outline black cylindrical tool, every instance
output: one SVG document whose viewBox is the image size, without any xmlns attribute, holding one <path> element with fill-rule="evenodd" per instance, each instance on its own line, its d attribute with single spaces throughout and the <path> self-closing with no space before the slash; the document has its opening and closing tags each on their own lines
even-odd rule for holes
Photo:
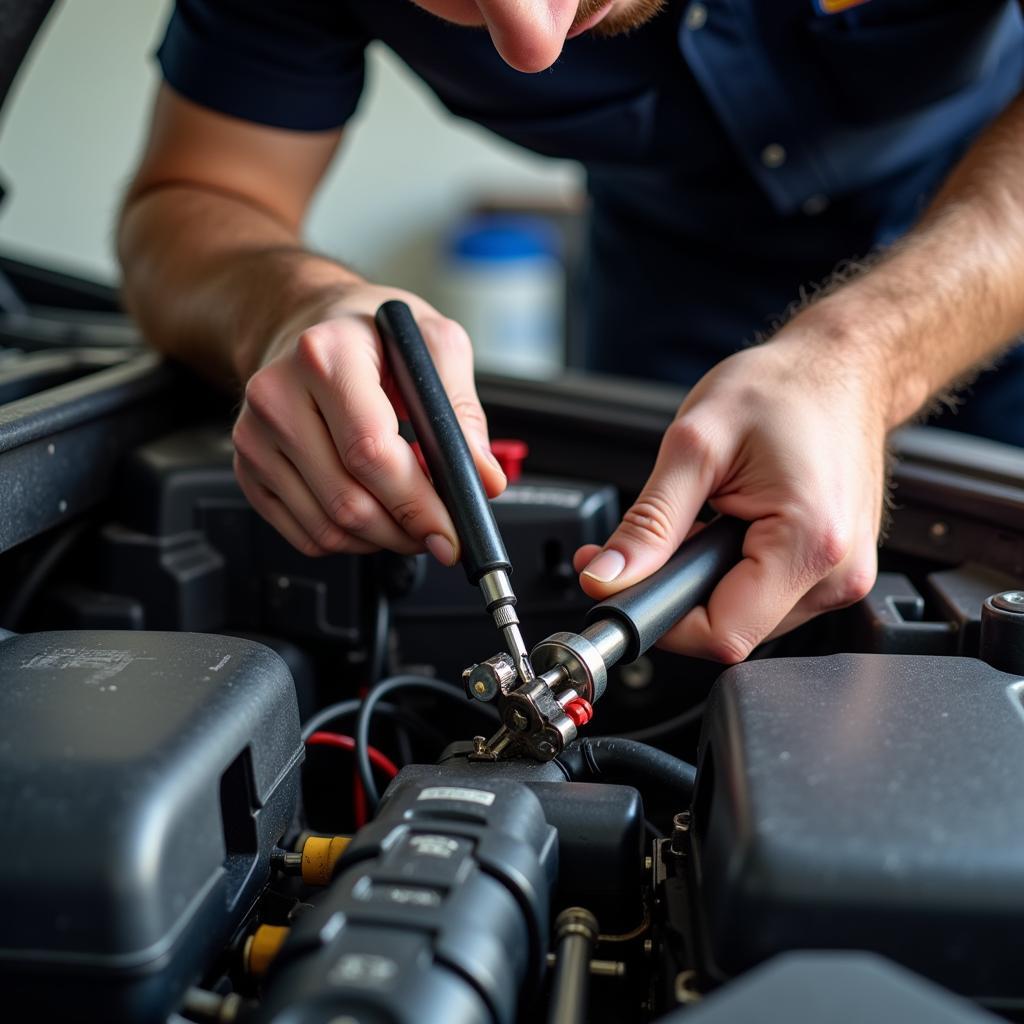
<svg viewBox="0 0 1024 1024">
<path fill-rule="evenodd" d="M 630 636 L 622 661 L 634 661 L 659 639 L 685 614 L 705 601 L 719 581 L 740 559 L 748 523 L 729 516 L 719 516 L 697 534 L 686 541 L 663 567 L 649 577 L 592 607 L 587 614 L 588 624 L 608 620 L 620 623 Z"/>
<path fill-rule="evenodd" d="M 436 488 L 453 520 L 460 542 L 462 564 L 471 583 L 480 587 L 488 613 L 508 643 L 519 679 L 524 683 L 532 680 L 534 675 L 515 609 L 516 599 L 510 582 L 511 566 L 478 472 L 456 416 L 410 308 L 405 303 L 395 300 L 384 303 L 377 311 L 376 320 L 396 383 L 408 410 L 413 427 Z"/>
<path fill-rule="evenodd" d="M 412 313 L 404 302 L 393 300 L 382 304 L 376 314 L 376 324 L 385 345 L 390 366 L 436 488 L 453 520 L 460 542 L 463 566 L 471 583 L 477 584 L 483 576 L 496 570 L 511 572 L 511 566 L 478 472 L 458 421 Z"/>
</svg>

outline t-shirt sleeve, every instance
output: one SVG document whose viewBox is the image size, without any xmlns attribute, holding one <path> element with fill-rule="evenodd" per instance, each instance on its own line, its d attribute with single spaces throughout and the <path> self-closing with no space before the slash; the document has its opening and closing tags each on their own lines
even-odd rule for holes
<svg viewBox="0 0 1024 1024">
<path fill-rule="evenodd" d="M 355 111 L 364 83 L 364 51 L 369 40 L 352 18 L 342 0 L 177 0 L 164 37 L 156 56 L 167 85 L 190 101 L 231 116 L 271 126 L 306 131 L 328 130 L 344 124 Z"/>
</svg>

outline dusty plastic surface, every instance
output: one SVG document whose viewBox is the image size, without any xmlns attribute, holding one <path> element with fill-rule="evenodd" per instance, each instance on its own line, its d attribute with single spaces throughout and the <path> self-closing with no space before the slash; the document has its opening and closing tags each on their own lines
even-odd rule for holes
<svg viewBox="0 0 1024 1024">
<path fill-rule="evenodd" d="M 782 955 L 706 999 L 698 1007 L 688 1007 L 658 1019 L 660 1024 L 794 1024 L 798 1022 L 827 1022 L 831 1024 L 996 1024 L 1000 1019 L 879 957 L 864 953 L 804 952 Z"/>
<path fill-rule="evenodd" d="M 0 642 L 0 907 L 0 976 L 6 989 L 64 1019 L 160 1021 L 246 912 L 268 876 L 270 849 L 288 826 L 295 806 L 302 749 L 293 683 L 284 662 L 264 646 L 235 638 L 190 634 L 100 631 L 65 631 L 15 636 Z"/>
<path fill-rule="evenodd" d="M 1024 996 L 1018 957 L 1017 923 L 1024 915 L 1024 713 L 1021 703 L 1024 680 L 972 659 L 923 656 L 837 655 L 829 658 L 783 659 L 749 663 L 727 670 L 716 685 L 701 744 L 693 822 L 708 950 L 716 970 L 732 975 L 778 952 L 796 948 L 851 948 L 877 951 L 970 996 Z"/>
</svg>

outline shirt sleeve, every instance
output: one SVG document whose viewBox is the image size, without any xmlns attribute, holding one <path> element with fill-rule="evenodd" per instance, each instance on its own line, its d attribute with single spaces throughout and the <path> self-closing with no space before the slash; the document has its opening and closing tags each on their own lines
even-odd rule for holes
<svg viewBox="0 0 1024 1024">
<path fill-rule="evenodd" d="M 356 109 L 364 81 L 364 51 L 369 39 L 339 0 L 178 0 L 156 57 L 167 84 L 186 99 L 221 113 L 270 126 L 305 131 L 327 130 L 343 125 Z"/>
</svg>

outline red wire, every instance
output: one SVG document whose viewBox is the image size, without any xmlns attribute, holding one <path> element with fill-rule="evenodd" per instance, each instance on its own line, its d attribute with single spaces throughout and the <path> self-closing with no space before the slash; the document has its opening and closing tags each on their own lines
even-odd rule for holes
<svg viewBox="0 0 1024 1024">
<path fill-rule="evenodd" d="M 313 746 L 317 745 L 330 746 L 352 752 L 355 748 L 355 742 L 352 737 L 341 734 L 319 731 L 312 734 L 306 742 Z M 367 823 L 368 811 L 365 791 L 357 771 L 353 777 L 353 808 L 356 827 L 361 827 Z M 371 763 L 390 778 L 394 778 L 399 770 L 393 761 L 375 747 L 369 746 L 368 753 Z"/>
<path fill-rule="evenodd" d="M 365 790 L 362 781 L 357 771 L 353 773 L 353 810 L 354 822 L 357 829 L 361 828 L 367 823 L 368 817 L 368 808 Z"/>
<path fill-rule="evenodd" d="M 355 751 L 355 741 L 351 736 L 321 731 L 312 734 L 306 741 L 308 745 L 320 745 L 331 746 L 348 751 Z M 370 746 L 368 752 L 370 762 L 390 778 L 394 778 L 399 772 L 398 766 L 377 748 Z"/>
</svg>

